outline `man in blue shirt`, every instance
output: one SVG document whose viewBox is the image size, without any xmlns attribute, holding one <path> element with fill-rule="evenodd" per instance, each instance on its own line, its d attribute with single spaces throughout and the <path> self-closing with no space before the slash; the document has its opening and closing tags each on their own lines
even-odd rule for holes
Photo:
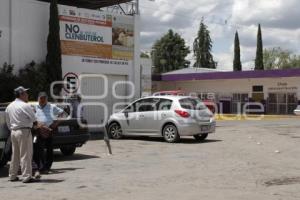
<svg viewBox="0 0 300 200">
<path fill-rule="evenodd" d="M 38 105 L 35 106 L 36 115 L 37 121 L 40 127 L 39 132 L 36 139 L 34 140 L 35 150 L 34 160 L 37 165 L 38 169 L 47 174 L 51 168 L 53 161 L 53 144 L 52 129 L 55 128 L 54 120 L 63 115 L 64 111 L 60 108 L 53 104 L 48 103 L 48 95 L 44 92 L 40 92 L 38 96 Z M 43 156 L 44 152 L 44 147 L 46 150 L 46 157 Z"/>
</svg>

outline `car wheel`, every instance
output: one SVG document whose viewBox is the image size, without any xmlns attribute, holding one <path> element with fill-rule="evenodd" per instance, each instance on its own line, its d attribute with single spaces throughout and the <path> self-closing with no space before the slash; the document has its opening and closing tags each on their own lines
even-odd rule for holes
<svg viewBox="0 0 300 200">
<path fill-rule="evenodd" d="M 109 134 L 112 139 L 121 139 L 122 137 L 122 131 L 121 127 L 118 123 L 114 122 L 113 123 L 109 125 L 108 132 Z"/>
<path fill-rule="evenodd" d="M 175 125 L 171 124 L 166 125 L 163 129 L 163 136 L 166 142 L 171 143 L 173 143 L 179 141 L 180 137 L 178 133 L 178 131 Z"/>
<path fill-rule="evenodd" d="M 63 146 L 65 147 L 61 147 L 60 150 L 61 151 L 63 155 L 68 156 L 70 156 L 74 154 L 76 150 L 76 147 L 74 146 Z"/>
<path fill-rule="evenodd" d="M 194 138 L 198 141 L 203 141 L 207 138 L 208 134 L 201 134 L 199 135 L 194 135 Z"/>
</svg>

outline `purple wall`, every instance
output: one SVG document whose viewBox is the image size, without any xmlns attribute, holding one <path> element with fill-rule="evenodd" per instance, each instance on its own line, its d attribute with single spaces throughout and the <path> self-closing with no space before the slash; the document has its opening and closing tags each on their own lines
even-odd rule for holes
<svg viewBox="0 0 300 200">
<path fill-rule="evenodd" d="M 153 81 L 178 81 L 199 80 L 206 80 L 227 79 L 237 79 L 258 78 L 266 78 L 287 77 L 296 77 L 300 76 L 300 69 L 288 69 L 286 70 L 275 70 L 253 71 L 249 71 L 227 72 L 218 72 L 200 73 L 180 74 L 158 75 L 153 75 L 152 78 Z"/>
</svg>

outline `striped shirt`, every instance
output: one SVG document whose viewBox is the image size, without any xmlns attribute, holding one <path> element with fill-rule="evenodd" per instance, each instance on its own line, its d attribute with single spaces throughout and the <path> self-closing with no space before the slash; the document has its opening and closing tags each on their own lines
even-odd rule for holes
<svg viewBox="0 0 300 200">
<path fill-rule="evenodd" d="M 35 106 L 36 114 L 35 113 L 38 122 L 42 123 L 47 126 L 49 127 L 57 117 L 63 113 L 64 112 L 63 109 L 62 109 L 57 106 L 53 104 L 47 103 L 46 105 L 42 107 L 43 106 L 37 105 Z"/>
</svg>

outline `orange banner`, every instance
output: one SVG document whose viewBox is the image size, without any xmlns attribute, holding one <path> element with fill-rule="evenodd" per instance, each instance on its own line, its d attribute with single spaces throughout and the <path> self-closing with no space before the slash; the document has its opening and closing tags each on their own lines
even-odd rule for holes
<svg viewBox="0 0 300 200">
<path fill-rule="evenodd" d="M 113 49 L 112 54 L 112 58 L 118 60 L 133 60 L 134 55 L 133 52 L 128 51 L 124 51 L 118 50 Z"/>
<path fill-rule="evenodd" d="M 63 55 L 78 56 L 96 57 L 99 58 L 112 59 L 112 47 L 111 45 L 99 44 L 83 42 L 71 41 L 62 40 L 61 43 L 61 50 Z"/>
</svg>

